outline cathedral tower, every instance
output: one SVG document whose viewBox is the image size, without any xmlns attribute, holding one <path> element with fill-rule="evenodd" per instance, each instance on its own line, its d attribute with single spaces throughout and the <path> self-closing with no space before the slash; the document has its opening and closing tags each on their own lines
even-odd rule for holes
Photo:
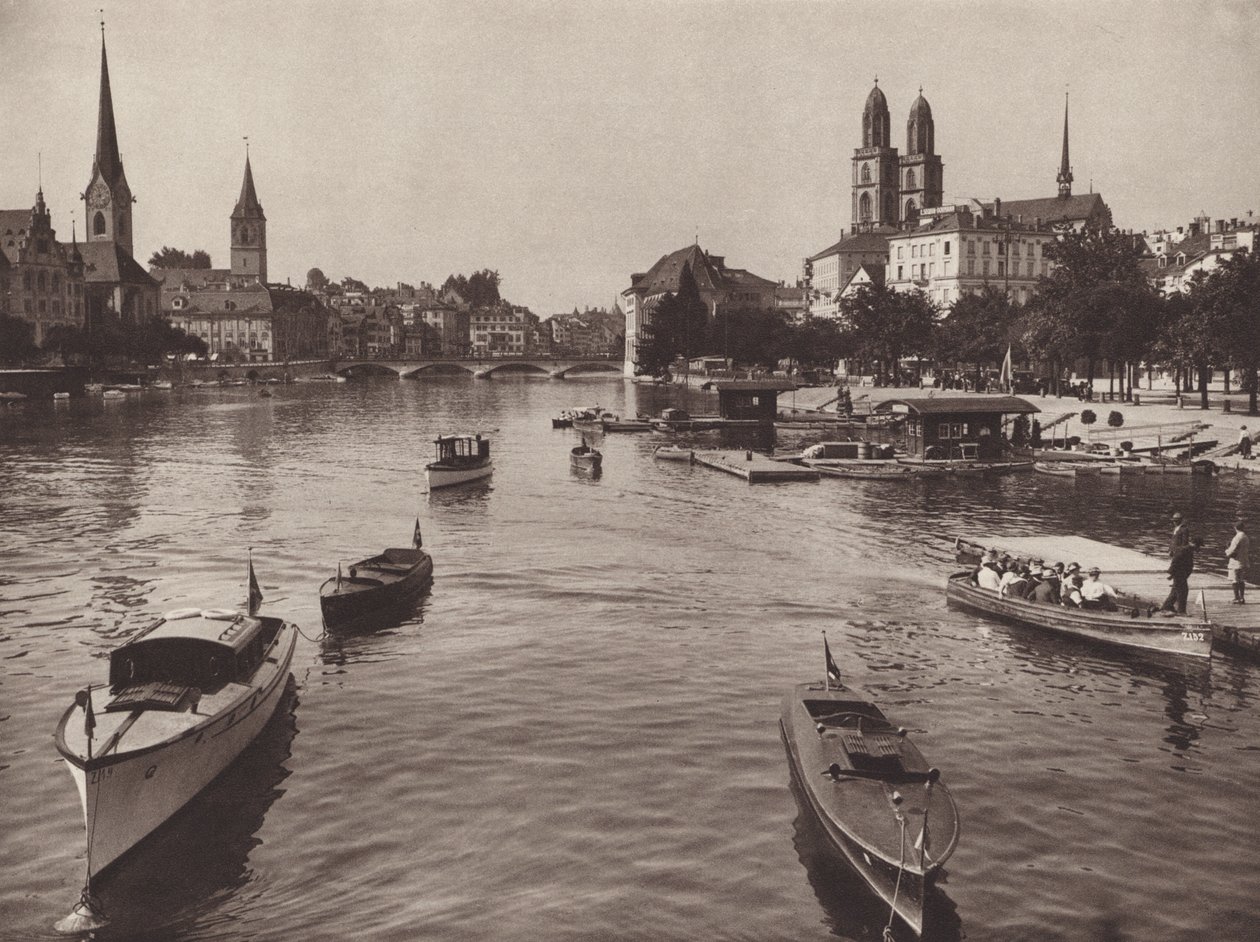
<svg viewBox="0 0 1260 942">
<path fill-rule="evenodd" d="M 940 206 L 943 198 L 943 165 L 934 148 L 934 123 L 930 106 L 919 89 L 921 93 L 911 107 L 907 127 L 906 154 L 900 158 L 900 197 L 901 219 L 913 221 L 921 209 Z"/>
<path fill-rule="evenodd" d="M 265 284 L 267 275 L 266 217 L 256 195 L 248 152 L 240 196 L 231 216 L 231 271 L 234 281 L 239 280 Z"/>
<path fill-rule="evenodd" d="M 877 226 L 895 226 L 898 221 L 898 151 L 891 146 L 891 131 L 889 111 L 885 97 L 877 83 L 869 95 L 864 108 L 862 146 L 854 150 L 853 169 L 852 223 L 855 229 Z"/>
<path fill-rule="evenodd" d="M 1071 196 L 1071 188 L 1073 177 L 1069 162 L 1068 113 L 1068 97 L 1065 92 L 1065 111 L 1061 165 L 1057 177 L 1059 197 L 1065 199 Z"/>
<path fill-rule="evenodd" d="M 87 238 L 89 242 L 106 241 L 116 242 L 131 256 L 133 249 L 132 208 L 133 198 L 126 179 L 119 153 L 108 70 L 103 23 L 102 25 L 101 71 L 97 142 L 90 183 L 85 191 Z"/>
</svg>

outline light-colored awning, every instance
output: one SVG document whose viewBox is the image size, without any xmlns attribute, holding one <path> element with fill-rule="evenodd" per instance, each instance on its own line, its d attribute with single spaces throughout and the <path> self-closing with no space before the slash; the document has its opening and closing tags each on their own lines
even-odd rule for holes
<svg viewBox="0 0 1260 942">
<path fill-rule="evenodd" d="M 1169 561 L 1130 549 L 1079 536 L 1006 536 L 994 534 L 974 534 L 962 538 L 967 541 L 1008 554 L 1041 559 L 1047 564 L 1078 562 L 1085 571 L 1095 566 L 1105 574 L 1167 573 Z"/>
</svg>

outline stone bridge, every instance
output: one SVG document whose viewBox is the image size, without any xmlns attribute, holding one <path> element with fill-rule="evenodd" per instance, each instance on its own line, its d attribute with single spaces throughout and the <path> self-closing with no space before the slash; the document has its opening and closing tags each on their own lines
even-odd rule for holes
<svg viewBox="0 0 1260 942">
<path fill-rule="evenodd" d="M 583 357 L 532 355 L 522 356 L 466 357 L 364 358 L 341 358 L 330 363 L 330 371 L 342 374 L 371 371 L 391 371 L 401 378 L 431 372 L 467 372 L 478 378 L 490 378 L 493 374 L 503 372 L 542 373 L 561 380 L 569 373 L 606 372 L 622 374 L 622 357 Z"/>
</svg>

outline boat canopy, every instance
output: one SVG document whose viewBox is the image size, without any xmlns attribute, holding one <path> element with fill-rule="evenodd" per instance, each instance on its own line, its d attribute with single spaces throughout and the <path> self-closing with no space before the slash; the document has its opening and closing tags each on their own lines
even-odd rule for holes
<svg viewBox="0 0 1260 942">
<path fill-rule="evenodd" d="M 1086 570 L 1096 565 L 1104 574 L 1132 574 L 1149 573 L 1166 574 L 1169 561 L 1126 548 L 1080 536 L 1007 536 L 991 534 L 968 537 L 967 541 L 1005 553 L 1044 560 L 1047 564 L 1077 562 Z"/>
<path fill-rule="evenodd" d="M 490 441 L 478 433 L 474 435 L 460 435 L 440 436 L 434 440 L 438 462 L 486 458 L 489 456 Z"/>
<path fill-rule="evenodd" d="M 115 688 L 155 682 L 183 684 L 209 690 L 251 674 L 261 661 L 265 647 L 275 638 L 280 622 L 231 611 L 186 609 L 170 613 L 152 624 L 135 638 L 111 652 L 109 681 Z"/>
</svg>

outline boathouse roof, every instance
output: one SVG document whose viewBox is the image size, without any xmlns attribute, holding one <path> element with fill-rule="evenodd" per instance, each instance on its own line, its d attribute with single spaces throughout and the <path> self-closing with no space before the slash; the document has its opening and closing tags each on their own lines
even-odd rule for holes
<svg viewBox="0 0 1260 942">
<path fill-rule="evenodd" d="M 704 383 L 700 388 L 704 389 L 713 388 L 719 393 L 734 391 L 772 391 L 779 392 L 796 390 L 797 384 L 791 379 L 763 379 L 761 380 L 729 380 L 721 381 L 715 380 Z"/>
<path fill-rule="evenodd" d="M 874 411 L 882 413 L 939 414 L 993 414 L 1036 413 L 1042 410 L 1023 398 L 1012 396 L 987 396 L 983 397 L 942 397 L 887 400 L 876 405 Z"/>
</svg>

